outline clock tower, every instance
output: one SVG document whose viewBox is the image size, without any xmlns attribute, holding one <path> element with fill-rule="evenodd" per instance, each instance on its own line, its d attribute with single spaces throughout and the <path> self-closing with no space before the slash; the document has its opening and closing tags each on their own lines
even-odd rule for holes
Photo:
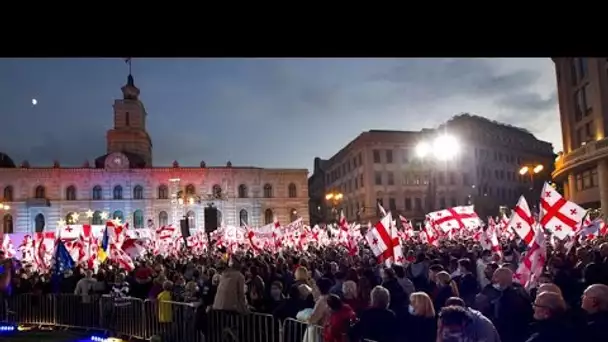
<svg viewBox="0 0 608 342">
<path fill-rule="evenodd" d="M 149 135 L 146 129 L 146 118 L 147 114 L 144 105 L 139 99 L 140 90 L 135 86 L 133 77 L 130 73 L 127 79 L 127 84 L 122 87 L 123 98 L 115 100 L 113 107 L 114 111 L 114 127 L 107 132 L 107 153 L 112 153 L 119 152 L 137 155 L 144 161 L 146 167 L 152 167 L 152 143 Z"/>
</svg>

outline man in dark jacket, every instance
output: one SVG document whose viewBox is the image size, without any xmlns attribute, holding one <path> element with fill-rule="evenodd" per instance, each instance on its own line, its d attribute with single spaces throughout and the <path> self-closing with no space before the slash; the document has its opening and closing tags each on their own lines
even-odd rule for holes
<svg viewBox="0 0 608 342">
<path fill-rule="evenodd" d="M 576 340 L 574 327 L 569 321 L 566 315 L 566 304 L 562 296 L 555 292 L 541 292 L 536 298 L 534 302 L 534 318 L 536 321 L 532 326 L 533 332 L 526 342 L 568 342 Z"/>
<path fill-rule="evenodd" d="M 581 304 L 582 308 L 588 315 L 585 324 L 581 330 L 584 336 L 580 340 L 587 341 L 608 341 L 608 319 L 608 286 L 601 284 L 595 284 L 590 286 L 584 291 Z"/>
</svg>

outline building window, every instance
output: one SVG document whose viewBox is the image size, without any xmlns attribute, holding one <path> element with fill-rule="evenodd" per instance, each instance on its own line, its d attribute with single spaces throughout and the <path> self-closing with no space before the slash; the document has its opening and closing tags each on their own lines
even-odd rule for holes
<svg viewBox="0 0 608 342">
<path fill-rule="evenodd" d="M 592 109 L 592 98 L 591 89 L 589 83 L 588 83 L 583 86 L 582 91 L 584 103 L 584 114 L 587 115 L 591 113 Z"/>
<path fill-rule="evenodd" d="M 586 58 L 582 58 L 578 57 L 580 58 L 572 58 L 571 65 L 572 80 L 572 84 L 575 85 L 579 82 L 586 77 L 588 70 L 587 60 Z"/>
<path fill-rule="evenodd" d="M 266 198 L 272 198 L 273 196 L 273 189 L 271 185 L 269 184 L 265 184 L 263 188 L 263 197 Z"/>
<path fill-rule="evenodd" d="M 168 187 L 165 185 L 160 185 L 158 188 L 158 199 L 168 199 Z"/>
<path fill-rule="evenodd" d="M 95 211 L 93 214 L 92 220 L 91 224 L 94 225 L 102 225 L 103 223 L 102 216 L 102 212 L 100 211 Z"/>
<path fill-rule="evenodd" d="M 3 225 L 2 229 L 3 233 L 7 234 L 11 234 L 14 232 L 13 221 L 12 215 L 8 214 L 5 214 L 3 217 Z"/>
<path fill-rule="evenodd" d="M 44 186 L 40 185 L 41 186 L 37 186 L 35 190 L 35 198 L 39 199 L 43 199 L 46 198 L 46 191 Z"/>
<path fill-rule="evenodd" d="M 215 184 L 212 188 L 212 191 L 213 197 L 217 199 L 221 199 L 222 197 L 222 189 L 220 185 L 219 184 Z"/>
<path fill-rule="evenodd" d="M 393 151 L 391 150 L 386 150 L 386 161 L 388 164 L 393 163 Z"/>
<path fill-rule="evenodd" d="M 377 164 L 381 163 L 380 152 L 379 150 L 373 150 L 373 160 L 375 164 Z"/>
<path fill-rule="evenodd" d="M 13 187 L 11 186 L 7 186 L 4 188 L 3 195 L 3 200 L 7 202 L 9 202 L 13 201 Z"/>
<path fill-rule="evenodd" d="M 241 209 L 239 213 L 240 226 L 243 226 L 248 225 L 248 214 L 247 210 L 243 209 Z"/>
<path fill-rule="evenodd" d="M 115 210 L 112 215 L 112 219 L 122 221 L 120 222 L 124 222 L 124 215 L 122 211 L 118 210 Z"/>
<path fill-rule="evenodd" d="M 358 157 L 358 165 L 362 165 L 362 154 L 361 152 L 359 153 L 357 159 Z"/>
<path fill-rule="evenodd" d="M 264 223 L 265 225 L 270 224 L 272 223 L 274 219 L 274 215 L 272 210 L 270 209 L 266 209 L 264 213 Z"/>
<path fill-rule="evenodd" d="M 76 190 L 75 186 L 71 185 L 66 188 L 66 192 L 65 196 L 67 201 L 75 201 L 76 199 Z"/>
<path fill-rule="evenodd" d="M 36 215 L 35 220 L 35 232 L 40 233 L 44 231 L 45 225 L 45 218 L 43 214 L 40 213 Z"/>
<path fill-rule="evenodd" d="M 388 172 L 388 185 L 394 185 L 394 176 L 393 172 Z"/>
<path fill-rule="evenodd" d="M 456 198 L 452 198 L 451 197 L 450 202 L 451 207 L 455 207 L 457 206 L 457 202 Z"/>
<path fill-rule="evenodd" d="M 188 223 L 189 229 L 196 229 L 196 215 L 194 211 L 188 211 L 186 215 L 186 216 Z"/>
<path fill-rule="evenodd" d="M 130 114 L 129 112 L 125 112 L 125 126 L 130 126 Z"/>
<path fill-rule="evenodd" d="M 144 228 L 144 216 L 142 210 L 138 210 L 140 209 L 136 210 L 135 210 L 133 214 L 133 224 L 134 228 Z"/>
<path fill-rule="evenodd" d="M 577 190 L 584 190 L 600 186 L 598 182 L 597 167 L 593 169 L 584 171 L 576 175 L 576 186 Z"/>
<path fill-rule="evenodd" d="M 187 196 L 191 196 L 195 195 L 196 192 L 195 187 L 193 184 L 188 184 L 185 188 L 185 193 Z"/>
<path fill-rule="evenodd" d="M 167 212 L 163 211 L 162 210 L 159 214 L 159 227 L 163 227 L 168 225 L 168 216 Z"/>
<path fill-rule="evenodd" d="M 364 187 L 363 174 L 361 175 L 360 176 L 359 186 L 362 188 Z"/>
<path fill-rule="evenodd" d="M 241 198 L 247 198 L 247 188 L 244 184 L 240 184 L 238 188 L 238 197 Z"/>
<path fill-rule="evenodd" d="M 585 100 L 582 88 L 581 90 L 577 90 L 574 94 L 574 103 L 575 121 L 578 122 L 582 120 L 586 105 L 585 104 Z"/>
<path fill-rule="evenodd" d="M 408 211 L 412 210 L 412 203 L 411 198 L 405 198 L 405 210 Z"/>
<path fill-rule="evenodd" d="M 297 189 L 295 184 L 294 183 L 290 183 L 288 187 L 288 197 L 291 198 L 296 198 L 297 196 Z"/>
<path fill-rule="evenodd" d="M 380 171 L 376 171 L 375 174 L 375 185 L 382 185 L 382 173 Z"/>
<path fill-rule="evenodd" d="M 439 205 L 441 209 L 445 209 L 446 207 L 446 201 L 444 197 L 440 197 L 439 200 Z"/>
<path fill-rule="evenodd" d="M 138 185 L 134 187 L 133 194 L 133 199 L 138 200 L 142 200 L 143 198 L 143 187 L 139 185 Z M 143 226 L 143 221 L 142 223 L 142 228 Z"/>
<path fill-rule="evenodd" d="M 377 201 L 376 210 L 376 216 L 381 216 L 380 206 L 381 207 L 383 207 L 383 199 L 381 198 L 377 198 L 376 203 Z"/>
<path fill-rule="evenodd" d="M 409 162 L 409 151 L 410 150 L 406 149 L 404 151 L 403 149 L 402 156 L 402 163 L 406 164 L 407 163 Z"/>
<path fill-rule="evenodd" d="M 449 180 L 449 184 L 451 185 L 455 185 L 456 183 L 455 175 L 453 171 L 452 173 L 451 170 L 448 174 Z"/>
<path fill-rule="evenodd" d="M 463 180 L 463 185 L 467 186 L 471 185 L 470 182 L 469 178 L 469 174 L 468 173 L 464 173 L 462 174 Z"/>
<path fill-rule="evenodd" d="M 95 200 L 102 200 L 102 187 L 98 185 L 97 185 L 93 188 L 92 195 L 92 199 Z"/>
<path fill-rule="evenodd" d="M 116 200 L 122 200 L 123 198 L 123 190 L 121 186 L 119 185 L 118 185 L 114 187 L 113 192 L 113 199 Z"/>
</svg>

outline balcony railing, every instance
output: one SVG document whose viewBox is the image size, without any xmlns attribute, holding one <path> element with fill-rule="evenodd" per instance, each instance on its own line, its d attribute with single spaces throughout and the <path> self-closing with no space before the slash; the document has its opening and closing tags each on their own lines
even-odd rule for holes
<svg viewBox="0 0 608 342">
<path fill-rule="evenodd" d="M 605 154 L 608 154 L 608 138 L 604 138 L 599 140 L 589 142 L 582 146 L 569 153 L 564 155 L 555 162 L 555 170 L 554 175 L 561 173 L 564 170 L 582 161 L 599 157 Z"/>
</svg>

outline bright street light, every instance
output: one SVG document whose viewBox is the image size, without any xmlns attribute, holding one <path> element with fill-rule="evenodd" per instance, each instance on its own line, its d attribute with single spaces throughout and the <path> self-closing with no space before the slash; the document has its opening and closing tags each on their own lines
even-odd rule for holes
<svg viewBox="0 0 608 342">
<path fill-rule="evenodd" d="M 417 156 L 421 158 L 425 158 L 426 156 L 431 155 L 437 159 L 443 161 L 448 160 L 453 158 L 460 153 L 460 145 L 458 141 L 455 137 L 450 135 L 445 134 L 437 137 L 433 140 L 432 145 L 427 142 L 420 142 L 416 147 L 416 152 Z"/>
<path fill-rule="evenodd" d="M 327 195 L 326 193 L 325 199 L 329 201 L 331 200 L 335 202 L 339 201 L 343 198 L 343 194 L 341 193 L 328 193 Z"/>
<path fill-rule="evenodd" d="M 537 174 L 543 171 L 544 170 L 544 166 L 542 164 L 538 164 L 535 166 L 524 166 L 519 170 L 519 174 L 521 175 L 530 174 Z"/>
</svg>

